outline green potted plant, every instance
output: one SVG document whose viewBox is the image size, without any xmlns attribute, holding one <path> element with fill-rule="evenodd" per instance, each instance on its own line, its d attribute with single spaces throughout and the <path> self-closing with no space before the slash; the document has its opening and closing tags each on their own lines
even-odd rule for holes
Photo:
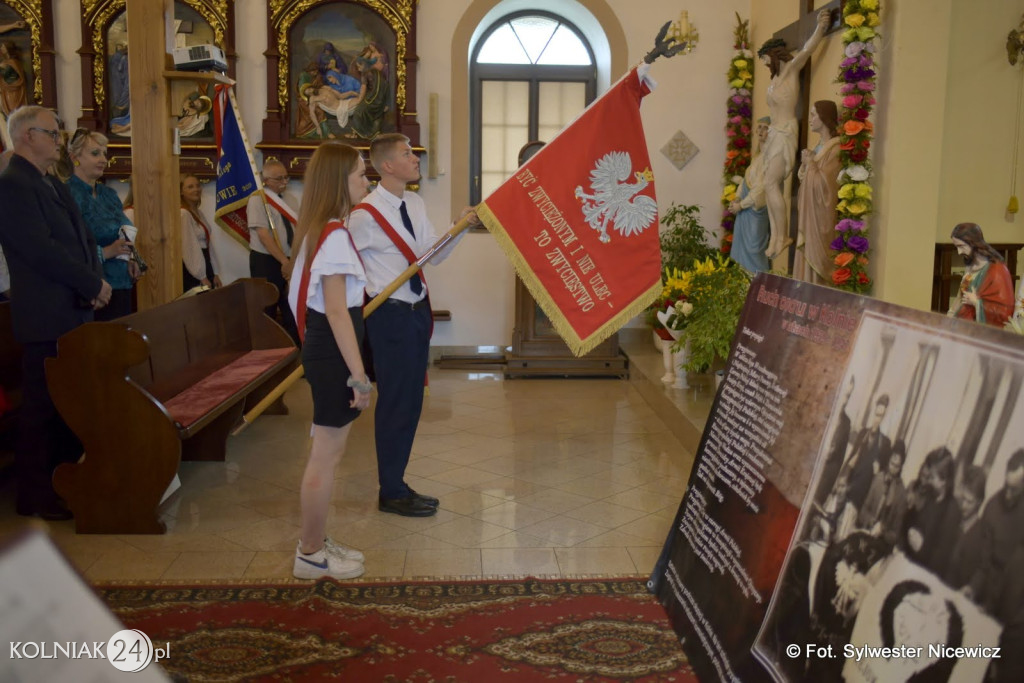
<svg viewBox="0 0 1024 683">
<path fill-rule="evenodd" d="M 673 203 L 660 220 L 663 227 L 661 235 L 662 270 L 690 270 L 696 261 L 703 261 L 718 251 L 708 244 L 706 231 L 700 222 L 700 207 L 696 205 L 681 205 Z"/>
<path fill-rule="evenodd" d="M 695 263 L 705 260 L 717 251 L 708 245 L 706 232 L 699 219 L 700 207 L 696 205 L 682 205 L 673 203 L 660 220 L 663 227 L 660 236 L 661 250 L 663 293 L 647 310 L 646 320 L 663 340 L 672 338 L 657 318 L 657 313 L 666 311 L 675 304 L 681 294 L 671 282 L 679 273 L 693 268 Z"/>
<path fill-rule="evenodd" d="M 693 266 L 688 275 L 688 285 L 685 299 L 688 305 L 684 324 L 680 325 L 681 333 L 675 345 L 675 351 L 688 345 L 689 354 L 684 366 L 687 371 L 696 372 L 710 368 L 716 359 L 728 357 L 732 342 L 751 282 L 751 275 L 733 260 L 721 254 L 716 254 Z"/>
</svg>

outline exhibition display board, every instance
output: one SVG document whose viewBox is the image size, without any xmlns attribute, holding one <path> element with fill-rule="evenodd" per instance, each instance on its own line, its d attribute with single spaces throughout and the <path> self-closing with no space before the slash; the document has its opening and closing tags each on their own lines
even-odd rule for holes
<svg viewBox="0 0 1024 683">
<path fill-rule="evenodd" d="M 1024 336 L 763 273 L 754 281 L 738 326 L 726 374 L 707 423 L 687 490 L 650 583 L 667 612 L 701 681 L 1024 681 Z"/>
</svg>

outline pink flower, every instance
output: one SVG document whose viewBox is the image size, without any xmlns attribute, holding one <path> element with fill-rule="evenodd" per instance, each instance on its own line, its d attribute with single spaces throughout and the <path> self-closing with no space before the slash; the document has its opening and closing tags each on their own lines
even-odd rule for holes
<svg viewBox="0 0 1024 683">
<path fill-rule="evenodd" d="M 842 101 L 843 106 L 850 109 L 858 107 L 861 103 L 864 97 L 860 95 L 852 95 L 852 94 L 844 97 Z"/>
<path fill-rule="evenodd" d="M 841 86 L 840 92 L 845 95 L 855 92 L 856 88 L 855 84 L 848 83 Z"/>
<path fill-rule="evenodd" d="M 865 98 L 864 102 L 867 106 L 871 106 L 875 104 L 876 104 L 876 100 L 873 96 L 869 95 Z"/>
<path fill-rule="evenodd" d="M 742 123 L 743 119 L 741 116 L 734 116 L 729 119 L 730 124 L 731 123 L 736 124 Z"/>
<path fill-rule="evenodd" d="M 860 90 L 865 92 L 869 92 L 875 90 L 875 83 L 869 80 L 864 80 L 857 82 L 856 87 Z"/>
</svg>

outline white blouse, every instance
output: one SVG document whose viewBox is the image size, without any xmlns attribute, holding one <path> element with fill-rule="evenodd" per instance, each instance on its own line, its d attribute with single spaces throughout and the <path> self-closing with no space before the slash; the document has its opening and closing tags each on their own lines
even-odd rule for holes
<svg viewBox="0 0 1024 683">
<path fill-rule="evenodd" d="M 207 277 L 205 261 L 201 250 L 209 247 L 214 273 L 218 274 L 220 269 L 212 245 L 212 232 L 211 239 L 207 240 L 206 233 L 203 227 L 192 215 L 187 209 L 181 208 L 182 260 L 187 270 L 196 280 L 201 280 Z"/>
<path fill-rule="evenodd" d="M 321 313 L 326 313 L 322 282 L 324 276 L 340 274 L 345 275 L 346 295 L 347 308 L 360 307 L 364 304 L 364 293 L 366 285 L 366 275 L 357 253 L 354 249 L 347 231 L 339 228 L 328 236 L 315 256 L 311 267 L 306 302 L 307 309 L 315 310 Z M 289 304 L 293 312 L 297 316 L 298 300 L 302 274 L 305 266 L 306 250 L 305 241 L 295 253 L 293 273 L 289 288 Z"/>
</svg>

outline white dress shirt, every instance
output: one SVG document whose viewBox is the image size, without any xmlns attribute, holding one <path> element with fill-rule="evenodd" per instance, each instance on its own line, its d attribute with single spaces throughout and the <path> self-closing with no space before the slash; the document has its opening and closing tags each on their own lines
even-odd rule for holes
<svg viewBox="0 0 1024 683">
<path fill-rule="evenodd" d="M 362 258 L 367 280 L 366 288 L 371 297 L 377 295 L 396 279 L 410 264 L 372 216 L 367 211 L 357 210 L 352 212 L 347 223 L 356 246 Z M 379 184 L 362 202 L 371 204 L 388 220 L 396 232 L 411 248 L 414 254 L 418 257 L 427 252 L 437 241 L 437 235 L 427 215 L 423 199 L 413 192 L 405 191 L 401 197 L 395 196 Z M 426 286 L 419 295 L 413 293 L 407 281 L 390 297 L 413 304 L 426 297 Z M 404 200 L 415 232 L 415 238 L 404 228 L 399 207 Z M 456 238 L 429 262 L 435 265 L 441 263 L 451 252 L 460 238 Z"/>
<path fill-rule="evenodd" d="M 269 224 L 267 214 L 268 210 L 273 217 L 275 229 L 272 234 L 277 236 L 278 243 L 286 256 L 291 257 L 291 246 L 287 238 L 287 232 L 281 214 L 269 204 L 265 204 L 263 199 L 258 193 L 250 196 L 247 203 L 247 221 L 250 232 L 250 249 L 258 253 L 270 254 L 259 238 L 257 230 L 261 229 L 269 230 Z M 287 193 L 279 199 L 287 204 L 289 208 L 297 205 Z"/>
</svg>

